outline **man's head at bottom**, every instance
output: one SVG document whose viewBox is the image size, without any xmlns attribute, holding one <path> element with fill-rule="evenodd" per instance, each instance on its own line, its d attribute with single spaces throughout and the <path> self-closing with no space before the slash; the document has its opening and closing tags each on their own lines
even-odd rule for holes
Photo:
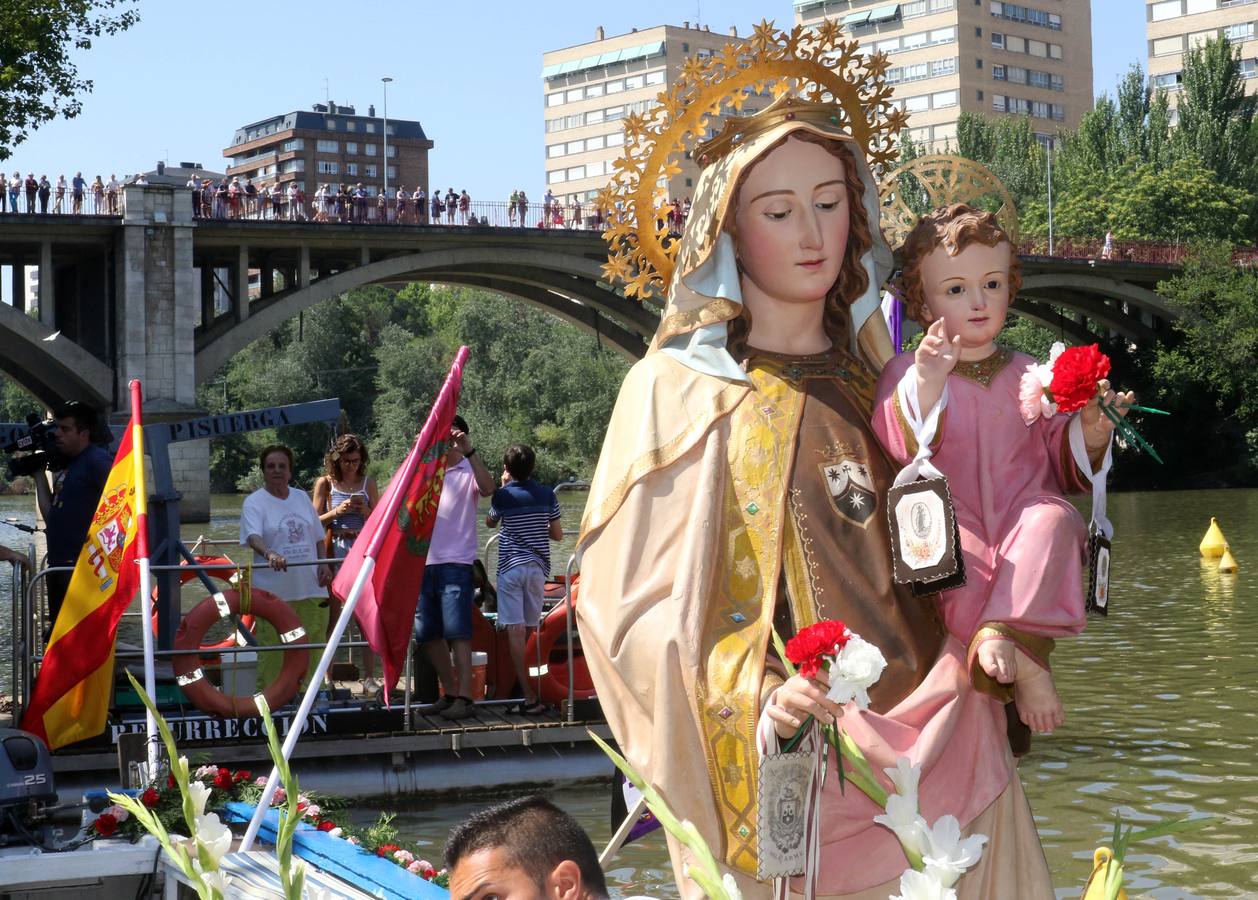
<svg viewBox="0 0 1258 900">
<path fill-rule="evenodd" d="M 589 838 L 573 818 L 542 797 L 532 796 L 497 804 L 470 817 L 451 831 L 445 850 L 445 863 L 450 872 L 451 900 L 604 900 L 608 895 L 598 856 Z"/>
</svg>

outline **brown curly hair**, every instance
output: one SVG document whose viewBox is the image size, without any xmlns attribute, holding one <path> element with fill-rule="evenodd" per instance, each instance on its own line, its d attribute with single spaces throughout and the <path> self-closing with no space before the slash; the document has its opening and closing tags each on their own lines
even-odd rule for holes
<svg viewBox="0 0 1258 900">
<path fill-rule="evenodd" d="M 1021 286 L 1020 263 L 1008 235 L 993 214 L 959 202 L 923 215 L 907 238 L 903 248 L 903 269 L 895 286 L 906 307 L 906 316 L 925 327 L 931 322 L 921 279 L 921 266 L 926 257 L 941 245 L 950 256 L 955 256 L 972 244 L 977 243 L 996 248 L 1002 241 L 1011 245 L 1011 260 L 1009 278 L 1009 301 L 1011 306 Z"/>
<path fill-rule="evenodd" d="M 849 227 L 846 250 L 838 278 L 826 296 L 822 327 L 835 347 L 846 347 L 850 339 L 850 304 L 868 289 L 868 275 L 861 261 L 872 246 L 870 227 L 863 201 L 865 190 L 855 159 L 845 142 L 824 137 L 804 129 L 787 134 L 767 148 L 762 155 L 739 175 L 723 228 L 737 242 L 737 232 L 734 219 L 737 204 L 736 199 L 747 177 L 761 159 L 792 138 L 821 146 L 842 162 L 848 191 Z M 749 309 L 743 304 L 740 314 L 729 323 L 727 347 L 737 359 L 745 355 L 752 319 Z"/>
<path fill-rule="evenodd" d="M 341 456 L 349 452 L 357 452 L 362 456 L 358 474 L 366 476 L 369 454 L 365 442 L 355 434 L 341 434 L 333 443 L 324 457 L 325 475 L 334 482 L 343 479 L 340 461 Z"/>
</svg>

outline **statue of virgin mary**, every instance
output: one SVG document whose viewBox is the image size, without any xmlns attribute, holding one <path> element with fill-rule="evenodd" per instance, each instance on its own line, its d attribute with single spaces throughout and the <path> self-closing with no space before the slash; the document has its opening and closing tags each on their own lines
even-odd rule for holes
<svg viewBox="0 0 1258 900">
<path fill-rule="evenodd" d="M 820 619 L 838 619 L 880 649 L 889 663 L 865 711 L 849 706 L 840 722 L 879 773 L 903 755 L 921 765 L 920 808 L 929 822 L 952 813 L 964 830 L 992 837 L 982 861 L 957 884 L 960 897 L 1053 897 L 1047 867 L 1008 747 L 1003 707 L 971 686 L 963 647 L 943 629 L 934 596 L 920 597 L 892 581 L 885 497 L 896 471 L 869 426 L 876 373 L 892 350 L 878 302 L 892 259 L 879 227 L 879 194 L 861 143 L 843 128 L 839 106 L 786 95 L 755 115 L 739 118 L 693 154 L 702 167 L 656 336 L 621 388 L 592 484 L 579 539 L 582 586 L 577 615 L 582 643 L 607 720 L 623 753 L 683 819 L 692 821 L 747 897 L 769 897 L 771 885 L 757 881 L 758 721 L 786 678 L 769 639 L 774 626 L 784 639 Z M 907 862 L 893 833 L 872 821 L 882 810 L 830 772 L 821 797 L 818 897 L 889 897 Z M 669 842 L 682 895 L 700 895 L 683 873 L 684 850 Z"/>
</svg>

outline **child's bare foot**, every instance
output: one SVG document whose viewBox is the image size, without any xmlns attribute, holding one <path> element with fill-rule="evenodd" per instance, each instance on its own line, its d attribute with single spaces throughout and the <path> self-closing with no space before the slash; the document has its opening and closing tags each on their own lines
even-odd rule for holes
<svg viewBox="0 0 1258 900">
<path fill-rule="evenodd" d="M 1064 709 L 1050 672 L 1038 665 L 1020 651 L 1016 651 L 1018 658 L 1016 679 L 1014 683 L 1014 697 L 1019 715 L 1022 721 L 1035 732 L 1048 734 L 1065 723 Z"/>
<path fill-rule="evenodd" d="M 980 666 L 988 676 L 1003 684 L 1014 683 L 1018 670 L 1016 658 L 1015 642 L 1006 638 L 995 638 L 984 641 L 978 648 L 977 655 Z"/>
</svg>

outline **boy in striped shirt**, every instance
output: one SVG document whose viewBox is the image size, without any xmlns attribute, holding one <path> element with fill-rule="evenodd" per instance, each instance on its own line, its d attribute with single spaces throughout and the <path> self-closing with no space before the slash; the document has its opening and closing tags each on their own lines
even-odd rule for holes
<svg viewBox="0 0 1258 900">
<path fill-rule="evenodd" d="M 534 481 L 535 453 L 529 446 L 516 444 L 505 450 L 501 487 L 494 492 L 486 524 L 489 528 L 503 526 L 498 546 L 497 590 L 498 598 L 498 627 L 507 631 L 510 651 L 517 679 L 522 687 L 524 699 L 514 710 L 527 715 L 542 714 L 546 708 L 540 701 L 529 678 L 524 654 L 527 629 L 539 625 L 545 582 L 550 573 L 550 541 L 563 538 L 559 503 L 553 490 Z"/>
</svg>

